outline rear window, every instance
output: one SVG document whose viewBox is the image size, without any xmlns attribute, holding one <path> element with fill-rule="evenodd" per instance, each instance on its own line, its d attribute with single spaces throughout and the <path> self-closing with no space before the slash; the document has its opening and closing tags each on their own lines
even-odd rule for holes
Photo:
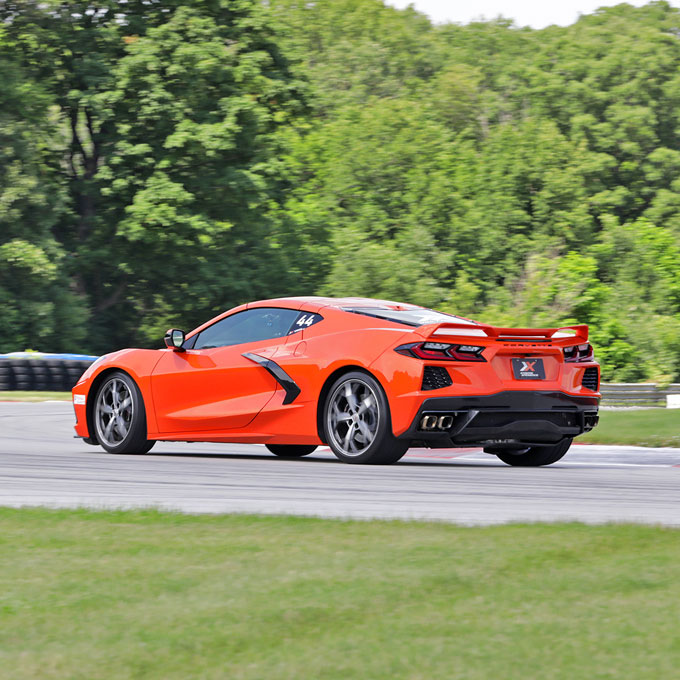
<svg viewBox="0 0 680 680">
<path fill-rule="evenodd" d="M 343 307 L 343 311 L 379 318 L 414 327 L 436 323 L 452 322 L 475 325 L 475 322 L 452 315 L 424 308 L 405 310 L 395 310 L 382 308 L 360 307 Z"/>
</svg>

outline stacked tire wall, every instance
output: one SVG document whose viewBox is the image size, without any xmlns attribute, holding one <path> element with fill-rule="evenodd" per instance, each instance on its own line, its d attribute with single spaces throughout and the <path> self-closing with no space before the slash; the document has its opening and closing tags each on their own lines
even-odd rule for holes
<svg viewBox="0 0 680 680">
<path fill-rule="evenodd" d="M 70 391 L 85 371 L 93 362 L 95 358 L 89 357 L 81 359 L 71 358 L 18 358 L 9 357 L 0 359 L 0 391 Z"/>
</svg>

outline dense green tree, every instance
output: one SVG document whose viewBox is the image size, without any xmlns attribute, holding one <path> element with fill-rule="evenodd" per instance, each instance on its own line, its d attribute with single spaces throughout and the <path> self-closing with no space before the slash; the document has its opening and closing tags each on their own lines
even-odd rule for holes
<svg viewBox="0 0 680 680">
<path fill-rule="evenodd" d="M 295 180 L 284 212 L 295 230 L 304 225 L 323 240 L 307 239 L 326 273 L 322 291 L 382 295 L 435 305 L 493 322 L 549 324 L 589 321 L 605 361 L 605 377 L 634 380 L 649 377 L 680 379 L 673 331 L 679 322 L 671 271 L 678 268 L 679 217 L 678 70 L 680 63 L 680 14 L 663 1 L 636 8 L 625 5 L 599 11 L 568 27 L 531 31 L 502 20 L 421 31 L 420 40 L 431 48 L 427 69 L 399 70 L 399 86 L 365 88 L 365 79 L 381 71 L 367 60 L 365 71 L 358 71 L 352 59 L 370 35 L 376 54 L 389 55 L 388 38 L 372 32 L 380 22 L 367 20 L 369 15 L 396 22 L 379 3 L 339 1 L 319 4 L 275 3 L 294 10 L 285 43 L 303 52 L 318 106 L 316 122 L 295 139 L 288 162 Z M 664 229 L 663 249 L 641 234 L 655 225 Z M 343 43 L 344 59 L 328 46 Z M 631 311 L 628 301 L 648 301 Z M 396 71 L 382 69 L 388 84 Z M 613 254 L 609 244 L 615 236 L 619 245 Z M 438 131 L 429 139 L 421 130 Z M 412 31 L 423 25 L 412 19 Z M 410 49 L 413 59 L 423 52 Z"/>
<path fill-rule="evenodd" d="M 2 106 L 0 110 L 0 307 L 5 335 L 9 332 L 10 344 L 3 342 L 1 351 L 29 347 L 57 350 L 75 350 L 82 347 L 86 309 L 81 300 L 71 291 L 65 271 L 65 253 L 53 237 L 52 230 L 65 210 L 65 196 L 58 181 L 50 150 L 56 130 L 50 97 L 11 59 L 11 46 L 0 28 L 0 82 L 2 86 Z"/>
<path fill-rule="evenodd" d="M 101 172 L 112 207 L 108 222 L 117 225 L 111 244 L 120 249 L 118 277 L 136 316 L 157 333 L 168 320 L 159 315 L 158 301 L 162 299 L 174 316 L 192 323 L 250 297 L 267 296 L 273 285 L 286 286 L 274 241 L 268 237 L 274 228 L 266 216 L 268 203 L 276 193 L 277 149 L 276 129 L 289 120 L 301 104 L 298 88 L 270 35 L 266 22 L 251 1 L 223 3 L 227 10 L 213 13 L 194 7 L 177 9 L 168 21 L 130 43 L 115 72 L 117 88 L 109 94 L 110 117 L 116 121 L 118 137 Z"/>
<path fill-rule="evenodd" d="M 4 0 L 0 5 L 2 44 L 0 127 L 0 303 L 18 345 L 52 342 L 77 346 L 86 321 L 90 350 L 103 351 L 134 342 L 153 344 L 167 324 L 190 325 L 223 308 L 258 297 L 316 293 L 384 296 L 430 305 L 494 323 L 532 325 L 588 322 L 608 380 L 680 380 L 680 12 L 665 2 L 602 8 L 567 27 L 519 28 L 507 20 L 435 26 L 413 9 L 397 10 L 378 0 L 196 0 L 190 4 L 175 0 Z"/>
<path fill-rule="evenodd" d="M 56 100 L 64 134 L 62 152 L 63 181 L 72 203 L 53 233 L 72 255 L 71 274 L 78 290 L 88 297 L 95 350 L 132 342 L 156 342 L 160 326 L 171 318 L 188 323 L 249 296 L 269 293 L 268 282 L 285 283 L 274 274 L 276 253 L 269 248 L 266 206 L 276 188 L 276 143 L 272 133 L 287 120 L 300 100 L 297 85 L 273 39 L 261 6 L 254 0 L 204 0 L 183 8 L 182 2 L 53 2 L 7 3 L 0 14 L 25 66 Z"/>
<path fill-rule="evenodd" d="M 437 35 L 428 19 L 411 8 L 401 11 L 385 5 L 381 0 L 337 0 L 314 2 L 303 0 L 267 0 L 282 49 L 300 64 L 302 73 L 310 81 L 315 94 L 315 107 L 318 115 L 330 116 L 341 106 L 361 103 L 373 96 L 392 98 L 408 93 L 435 73 L 445 62 L 445 44 L 437 40 Z"/>
<path fill-rule="evenodd" d="M 450 278 L 449 264 L 452 241 L 447 225 L 456 206 L 451 180 L 452 159 L 451 136 L 442 124 L 423 117 L 416 103 L 402 100 L 374 99 L 363 105 L 348 107 L 333 121 L 291 141 L 291 151 L 287 161 L 293 187 L 282 210 L 292 214 L 292 228 L 299 229 L 301 212 L 298 208 L 313 197 L 313 208 L 317 213 L 312 223 L 318 239 L 327 242 L 325 249 L 301 247 L 303 259 L 325 269 L 327 275 L 323 290 L 331 294 L 381 295 L 387 297 L 406 297 L 425 304 L 435 304 L 443 295 L 442 285 Z M 303 212 L 305 223 L 310 225 L 308 212 Z"/>
</svg>

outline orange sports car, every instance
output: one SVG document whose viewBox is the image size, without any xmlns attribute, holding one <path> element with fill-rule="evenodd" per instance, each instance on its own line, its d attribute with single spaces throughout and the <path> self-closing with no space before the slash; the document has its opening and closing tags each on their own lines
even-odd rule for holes
<svg viewBox="0 0 680 680">
<path fill-rule="evenodd" d="M 87 369 L 73 390 L 77 436 L 112 453 L 145 453 L 158 441 L 263 443 L 275 455 L 300 458 L 326 443 L 340 460 L 351 463 L 390 464 L 400 459 L 411 446 L 442 447 L 481 447 L 510 465 L 535 466 L 551 464 L 564 456 L 574 437 L 593 428 L 598 423 L 599 371 L 585 325 L 546 329 L 500 328 L 413 305 L 373 299 L 353 298 L 293 297 L 248 303 L 221 314 L 188 334 L 173 328 L 166 333 L 164 349 L 124 349 L 101 357 Z"/>
</svg>

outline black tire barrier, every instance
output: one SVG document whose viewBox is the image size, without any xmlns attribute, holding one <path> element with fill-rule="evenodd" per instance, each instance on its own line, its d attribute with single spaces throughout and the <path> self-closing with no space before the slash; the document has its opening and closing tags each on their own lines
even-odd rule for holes
<svg viewBox="0 0 680 680">
<path fill-rule="evenodd" d="M 42 358 L 29 359 L 0 358 L 0 391 L 70 391 L 88 367 L 94 362 L 90 359 L 81 360 L 41 359 Z"/>
<path fill-rule="evenodd" d="M 6 362 L 0 361 L 0 391 L 8 391 L 13 389 L 13 380 L 12 373 L 9 366 Z"/>
<path fill-rule="evenodd" d="M 54 391 L 61 391 L 65 384 L 69 383 L 69 378 L 67 370 L 65 366 L 65 360 L 49 359 L 44 361 L 48 369 L 49 383 L 49 390 Z"/>
</svg>

